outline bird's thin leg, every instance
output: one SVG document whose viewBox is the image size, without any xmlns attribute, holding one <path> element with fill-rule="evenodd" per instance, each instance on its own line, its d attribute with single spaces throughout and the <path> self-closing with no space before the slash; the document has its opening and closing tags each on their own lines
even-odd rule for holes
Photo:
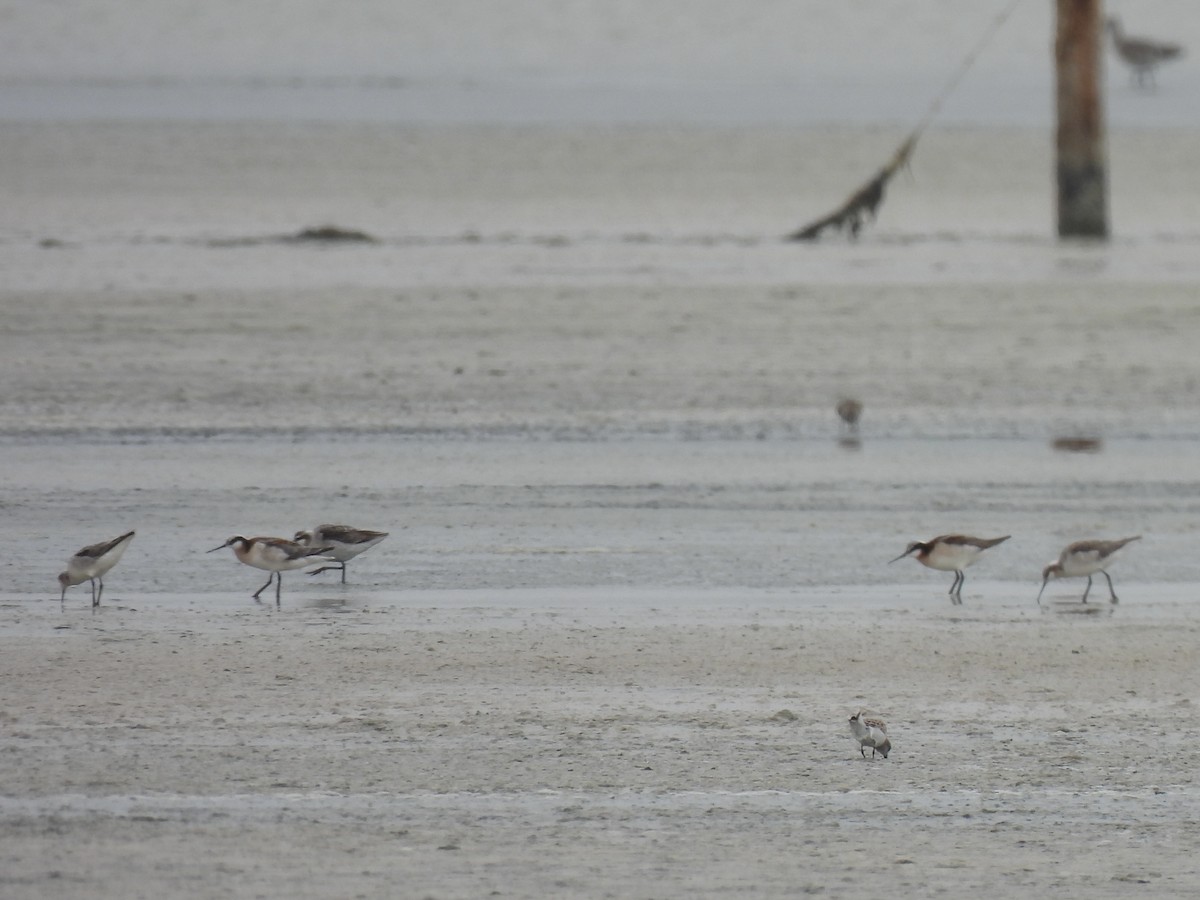
<svg viewBox="0 0 1200 900">
<path fill-rule="evenodd" d="M 345 583 L 345 564 L 343 563 L 339 565 L 327 565 L 307 573 L 311 576 L 318 575 L 326 571 L 340 569 L 342 572 L 342 583 Z"/>
<path fill-rule="evenodd" d="M 101 599 L 104 587 L 102 578 L 100 576 L 96 579 L 99 585 L 99 589 L 96 593 L 94 600 L 94 606 L 99 606 Z"/>
<path fill-rule="evenodd" d="M 260 595 L 264 590 L 270 586 L 275 576 L 275 572 L 272 572 L 269 577 L 267 582 L 256 591 L 252 596 L 254 600 L 259 600 Z"/>
<path fill-rule="evenodd" d="M 281 607 L 281 595 L 282 573 L 280 572 L 275 573 L 276 583 L 276 592 L 277 608 Z"/>
<path fill-rule="evenodd" d="M 962 603 L 962 588 L 965 583 L 965 574 L 962 570 L 958 570 L 956 574 L 956 583 L 952 593 L 957 605 Z"/>
<path fill-rule="evenodd" d="M 1106 571 L 1102 570 L 1101 569 L 1101 573 L 1105 575 L 1110 589 L 1111 601 L 1113 603 L 1117 603 L 1118 599 L 1115 593 L 1112 583 L 1111 578 Z"/>
<path fill-rule="evenodd" d="M 860 744 L 860 752 L 861 756 L 865 759 L 865 746 Z"/>
<path fill-rule="evenodd" d="M 1092 586 L 1092 577 L 1090 574 L 1088 577 L 1088 583 L 1082 598 L 1082 602 L 1086 604 L 1090 590 Z"/>
</svg>

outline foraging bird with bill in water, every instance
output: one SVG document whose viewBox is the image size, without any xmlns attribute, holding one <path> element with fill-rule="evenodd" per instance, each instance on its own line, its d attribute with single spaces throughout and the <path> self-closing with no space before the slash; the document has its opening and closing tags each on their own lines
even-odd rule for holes
<svg viewBox="0 0 1200 900">
<path fill-rule="evenodd" d="M 86 580 L 91 582 L 93 608 L 99 606 L 104 586 L 102 576 L 112 569 L 119 561 L 135 534 L 133 530 L 114 539 L 85 547 L 79 551 L 68 560 L 67 569 L 57 577 L 62 589 L 59 603 L 65 603 L 65 594 L 68 587 L 79 584 Z"/>
<path fill-rule="evenodd" d="M 1110 588 L 1110 601 L 1115 604 L 1119 601 L 1106 568 L 1115 560 L 1115 555 L 1128 544 L 1141 539 L 1141 535 L 1116 540 L 1081 540 L 1068 545 L 1061 553 L 1057 561 L 1051 563 L 1044 568 L 1042 585 L 1037 598 L 1038 605 L 1050 578 L 1087 577 L 1088 581 L 1081 602 L 1086 603 L 1092 584 L 1092 576 L 1098 572 L 1104 575 Z"/>
</svg>

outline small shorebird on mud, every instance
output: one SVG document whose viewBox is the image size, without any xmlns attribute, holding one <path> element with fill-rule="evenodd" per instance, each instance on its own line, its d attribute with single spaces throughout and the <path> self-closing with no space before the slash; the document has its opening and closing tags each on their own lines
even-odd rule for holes
<svg viewBox="0 0 1200 900">
<path fill-rule="evenodd" d="M 308 573 L 313 576 L 331 569 L 341 569 L 341 583 L 346 584 L 346 562 L 375 546 L 389 535 L 385 532 L 357 529 L 342 525 L 323 524 L 310 531 L 300 531 L 295 534 L 294 540 L 301 545 L 312 548 L 321 547 L 325 548 L 324 555 L 332 558 L 338 565 L 327 565 Z"/>
<path fill-rule="evenodd" d="M 914 554 L 918 562 L 930 568 L 942 571 L 953 571 L 957 574 L 948 593 L 957 605 L 961 603 L 961 590 L 965 580 L 964 569 L 976 561 L 983 551 L 1009 539 L 1010 535 L 992 539 L 984 539 L 958 534 L 937 536 L 928 541 L 910 543 L 904 553 L 889 562 L 893 562 Z"/>
<path fill-rule="evenodd" d="M 860 710 L 849 718 L 849 724 L 851 732 L 860 745 L 860 752 L 865 759 L 865 748 L 869 746 L 872 750 L 872 759 L 878 751 L 886 760 L 891 749 L 890 740 L 888 736 L 886 723 L 882 719 L 875 717 L 868 717 L 865 710 Z"/>
<path fill-rule="evenodd" d="M 231 546 L 239 562 L 271 573 L 267 582 L 252 595 L 257 601 L 261 593 L 275 580 L 277 607 L 281 600 L 281 572 L 296 569 L 318 562 L 330 562 L 334 559 L 328 555 L 330 547 L 311 548 L 283 538 L 269 537 L 256 537 L 248 538 L 238 535 L 230 538 L 223 544 L 206 552 L 210 553 Z"/>
<path fill-rule="evenodd" d="M 1140 535 L 1117 540 L 1085 540 L 1072 543 L 1063 550 L 1057 561 L 1046 566 L 1043 571 L 1043 582 L 1037 598 L 1038 604 L 1049 580 L 1053 578 L 1088 577 L 1088 582 L 1081 601 L 1086 604 L 1092 584 L 1092 575 L 1098 572 L 1104 575 L 1109 584 L 1111 603 L 1117 603 L 1118 599 L 1106 569 L 1113 561 L 1117 553 L 1128 544 L 1140 539 Z"/>
<path fill-rule="evenodd" d="M 57 577 L 62 589 L 60 603 L 65 603 L 65 594 L 68 587 L 79 584 L 86 580 L 91 582 L 93 607 L 99 606 L 103 588 L 102 576 L 114 567 L 120 559 L 136 532 L 130 531 L 110 541 L 99 543 L 83 548 L 68 560 L 67 569 Z"/>
<path fill-rule="evenodd" d="M 836 412 L 844 424 L 847 431 L 851 433 L 857 433 L 859 420 L 863 409 L 863 404 L 855 398 L 847 397 L 840 400 L 836 406 Z"/>
</svg>

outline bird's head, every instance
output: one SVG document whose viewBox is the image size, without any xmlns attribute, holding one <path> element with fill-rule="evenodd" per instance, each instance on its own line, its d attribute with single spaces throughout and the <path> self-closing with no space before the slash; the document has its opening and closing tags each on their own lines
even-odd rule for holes
<svg viewBox="0 0 1200 900">
<path fill-rule="evenodd" d="M 909 543 L 905 551 L 897 557 L 889 561 L 889 564 L 909 556 L 915 552 L 923 552 L 927 545 L 923 542 L 915 541 L 910 543 Z"/>
<path fill-rule="evenodd" d="M 1052 562 L 1044 568 L 1042 574 L 1043 578 L 1042 585 L 1037 598 L 1037 601 L 1040 606 L 1040 599 L 1049 581 L 1053 578 L 1061 577 L 1062 573 L 1062 567 L 1060 563 L 1056 562 Z"/>
<path fill-rule="evenodd" d="M 222 544 L 205 552 L 209 553 L 218 551 L 227 547 L 233 547 L 242 546 L 249 543 L 245 537 L 240 535 L 235 535 Z"/>
</svg>

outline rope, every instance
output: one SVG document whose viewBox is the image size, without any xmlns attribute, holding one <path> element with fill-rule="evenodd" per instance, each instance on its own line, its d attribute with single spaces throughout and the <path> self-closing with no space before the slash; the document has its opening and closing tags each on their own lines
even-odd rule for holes
<svg viewBox="0 0 1200 900">
<path fill-rule="evenodd" d="M 1012 0 L 993 20 L 974 47 L 970 51 L 933 101 L 911 136 L 913 140 L 922 133 L 941 109 L 944 103 L 958 86 L 999 30 L 1015 12 L 1022 0 Z"/>
<path fill-rule="evenodd" d="M 897 149 L 888 163 L 869 181 L 855 192 L 840 208 L 788 235 L 787 240 L 816 240 L 826 228 L 846 229 L 853 235 L 857 235 L 866 217 L 874 218 L 883 199 L 885 187 L 896 172 L 907 165 L 919 137 L 980 56 L 983 51 L 1020 4 L 1022 0 L 1011 0 L 995 18 L 934 99 L 923 118 Z"/>
</svg>

